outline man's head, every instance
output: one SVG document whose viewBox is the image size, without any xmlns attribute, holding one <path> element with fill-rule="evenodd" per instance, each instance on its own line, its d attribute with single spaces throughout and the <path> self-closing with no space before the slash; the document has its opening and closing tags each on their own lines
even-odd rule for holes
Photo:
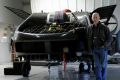
<svg viewBox="0 0 120 80">
<path fill-rule="evenodd" d="M 95 25 L 97 25 L 100 19 L 100 17 L 99 13 L 96 12 L 92 14 L 92 20 Z"/>
</svg>

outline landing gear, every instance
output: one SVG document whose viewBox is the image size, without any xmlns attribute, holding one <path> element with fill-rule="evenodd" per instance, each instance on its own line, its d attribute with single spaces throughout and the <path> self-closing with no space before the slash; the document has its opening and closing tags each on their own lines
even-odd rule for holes
<svg viewBox="0 0 120 80">
<path fill-rule="evenodd" d="M 91 69 L 94 73 L 94 64 L 93 55 L 83 55 L 81 56 L 82 58 L 81 62 L 80 60 L 79 69 L 79 73 L 81 73 L 85 72 L 86 73 L 90 73 Z"/>
<path fill-rule="evenodd" d="M 79 73 L 85 72 L 90 73 L 90 71 L 91 67 L 89 62 L 81 62 L 79 65 Z"/>
<path fill-rule="evenodd" d="M 28 77 L 31 69 L 30 59 L 31 58 L 27 57 L 25 62 L 23 63 L 22 68 L 22 73 L 23 77 Z"/>
</svg>

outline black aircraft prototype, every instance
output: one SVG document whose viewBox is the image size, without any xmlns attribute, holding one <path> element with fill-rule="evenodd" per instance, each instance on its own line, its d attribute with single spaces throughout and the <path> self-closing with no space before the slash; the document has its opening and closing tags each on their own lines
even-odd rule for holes
<svg viewBox="0 0 120 80">
<path fill-rule="evenodd" d="M 34 13 L 32 14 L 18 26 L 14 33 L 13 40 L 15 43 L 15 47 L 17 55 L 33 55 L 37 54 L 41 55 L 41 60 L 44 56 L 44 58 L 47 58 L 55 60 L 62 60 L 63 54 L 64 53 L 66 53 L 66 59 L 69 60 L 77 60 L 77 52 L 84 52 L 88 54 L 90 54 L 86 52 L 88 51 L 87 42 L 87 29 L 92 23 L 91 17 L 92 13 L 97 12 L 100 14 L 101 18 L 101 22 L 109 27 L 110 23 L 112 25 L 116 24 L 115 25 L 118 23 L 112 23 L 108 22 L 110 21 L 112 17 L 117 21 L 115 17 L 113 17 L 113 13 L 116 6 L 117 5 L 110 5 L 112 6 L 107 6 L 98 8 L 94 10 L 94 11 L 90 13 L 86 12 L 71 12 L 71 11 L 66 9 L 65 11 L 58 11 L 51 13 Z M 116 28 L 116 25 L 112 31 L 111 29 L 111 33 L 115 33 L 114 32 Z M 45 56 L 48 55 L 49 53 L 49 56 Z"/>
</svg>

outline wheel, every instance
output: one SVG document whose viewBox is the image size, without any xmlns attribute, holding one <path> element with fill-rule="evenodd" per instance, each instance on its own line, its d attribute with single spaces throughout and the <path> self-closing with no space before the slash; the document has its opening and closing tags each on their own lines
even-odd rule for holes
<svg viewBox="0 0 120 80">
<path fill-rule="evenodd" d="M 81 62 L 79 65 L 79 73 L 85 72 L 89 73 L 90 71 L 90 63 L 88 62 Z"/>
</svg>

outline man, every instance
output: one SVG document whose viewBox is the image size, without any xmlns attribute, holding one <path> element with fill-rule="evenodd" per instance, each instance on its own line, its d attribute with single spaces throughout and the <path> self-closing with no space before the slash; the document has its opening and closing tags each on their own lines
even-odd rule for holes
<svg viewBox="0 0 120 80">
<path fill-rule="evenodd" d="M 92 18 L 93 24 L 92 26 L 88 28 L 88 38 L 89 50 L 91 47 L 91 49 L 93 53 L 95 65 L 94 72 L 95 70 L 96 80 L 106 80 L 107 68 L 107 49 L 110 45 L 112 40 L 112 37 L 109 30 L 105 25 L 101 24 L 100 20 L 100 16 L 99 13 L 96 12 L 92 14 Z"/>
</svg>

